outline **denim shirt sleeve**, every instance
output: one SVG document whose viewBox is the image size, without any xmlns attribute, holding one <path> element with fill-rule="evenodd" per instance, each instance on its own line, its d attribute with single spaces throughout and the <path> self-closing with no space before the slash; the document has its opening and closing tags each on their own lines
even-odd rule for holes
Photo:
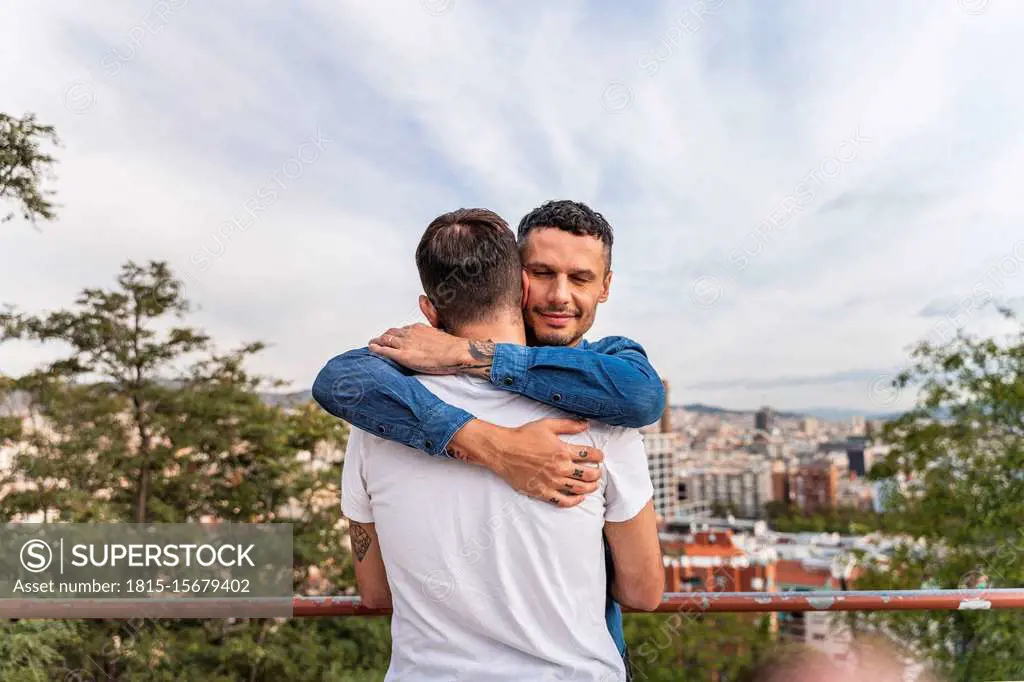
<svg viewBox="0 0 1024 682">
<path fill-rule="evenodd" d="M 513 344 L 496 344 L 490 377 L 493 385 L 575 414 L 599 420 L 611 425 L 638 428 L 654 422 L 661 416 L 665 403 L 665 391 L 660 377 L 649 362 L 642 346 L 629 338 L 615 336 L 578 347 L 529 347 Z"/>
<path fill-rule="evenodd" d="M 372 353 L 364 347 L 333 357 L 318 374 L 312 388 L 313 399 L 326 411 L 365 431 L 434 455 L 446 456 L 447 445 L 456 432 L 474 417 L 470 413 L 441 401 L 407 370 L 387 359 Z"/>
</svg>

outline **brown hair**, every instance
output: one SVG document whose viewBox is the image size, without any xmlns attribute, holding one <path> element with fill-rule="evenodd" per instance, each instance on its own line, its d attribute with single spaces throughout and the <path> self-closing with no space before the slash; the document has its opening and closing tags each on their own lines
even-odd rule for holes
<svg viewBox="0 0 1024 682">
<path fill-rule="evenodd" d="M 519 308 L 521 301 L 521 264 L 514 234 L 506 222 L 493 211 L 479 208 L 464 208 L 436 217 L 425 230 L 416 251 L 416 262 L 424 292 L 438 312 L 440 325 L 450 331 L 462 325 L 489 319 L 502 310 Z"/>
</svg>

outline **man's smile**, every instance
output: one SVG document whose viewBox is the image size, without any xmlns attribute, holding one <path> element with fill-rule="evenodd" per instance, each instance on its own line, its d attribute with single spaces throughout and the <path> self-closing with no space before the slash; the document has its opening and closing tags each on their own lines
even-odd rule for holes
<svg viewBox="0 0 1024 682">
<path fill-rule="evenodd" d="M 539 312 L 539 314 L 549 326 L 562 328 L 566 326 L 574 319 L 579 315 L 573 313 L 565 312 Z"/>
</svg>

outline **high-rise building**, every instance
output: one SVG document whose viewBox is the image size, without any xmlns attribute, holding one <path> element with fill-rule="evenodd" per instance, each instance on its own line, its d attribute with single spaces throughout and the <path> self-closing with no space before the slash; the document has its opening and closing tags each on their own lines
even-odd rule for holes
<svg viewBox="0 0 1024 682">
<path fill-rule="evenodd" d="M 771 432 L 774 426 L 774 411 L 768 407 L 762 407 L 755 415 L 755 429 L 767 432 Z"/>
<path fill-rule="evenodd" d="M 801 430 L 805 435 L 812 436 L 817 435 L 818 429 L 818 422 L 816 418 L 808 416 L 802 419 L 801 424 Z"/>
<path fill-rule="evenodd" d="M 824 511 L 836 507 L 839 491 L 839 476 L 838 467 L 834 461 L 828 458 L 823 458 L 809 463 L 797 466 L 777 461 L 772 464 L 772 491 L 774 500 L 784 502 L 806 512 Z"/>
<path fill-rule="evenodd" d="M 848 462 L 848 469 L 850 473 L 855 474 L 859 477 L 864 477 L 870 467 L 870 463 L 865 455 L 866 451 L 870 448 L 870 440 L 864 437 L 852 436 L 847 439 L 845 448 Z"/>
<path fill-rule="evenodd" d="M 793 497 L 794 504 L 800 509 L 806 512 L 824 511 L 836 508 L 839 481 L 838 469 L 834 462 L 827 460 L 820 460 L 800 467 L 790 473 L 790 491 Z"/>
<path fill-rule="evenodd" d="M 683 436 L 672 431 L 670 388 L 668 381 L 663 379 L 665 394 L 665 405 L 660 424 L 660 432 L 647 431 L 642 434 L 650 475 L 654 489 L 653 500 L 656 513 L 666 520 L 674 518 L 678 513 L 679 485 L 679 469 L 678 465 L 683 444 Z"/>
<path fill-rule="evenodd" d="M 702 501 L 712 505 L 716 503 L 734 508 L 742 518 L 761 518 L 764 514 L 764 505 L 773 499 L 772 473 L 770 464 L 766 461 L 760 460 L 741 465 L 728 465 L 700 467 L 687 470 L 687 485 L 688 501 L 695 502 Z"/>
<path fill-rule="evenodd" d="M 789 472 L 790 466 L 787 462 L 780 460 L 774 460 L 771 465 L 772 495 L 772 502 L 791 503 L 791 497 L 789 483 Z"/>
<path fill-rule="evenodd" d="M 866 418 L 862 415 L 855 415 L 851 417 L 851 435 L 856 436 L 864 436 L 866 433 Z"/>
<path fill-rule="evenodd" d="M 678 512 L 677 506 L 679 486 L 677 462 L 677 453 L 682 444 L 678 433 L 644 433 L 643 438 L 653 490 L 653 500 L 656 513 L 664 519 L 674 518 Z"/>
</svg>

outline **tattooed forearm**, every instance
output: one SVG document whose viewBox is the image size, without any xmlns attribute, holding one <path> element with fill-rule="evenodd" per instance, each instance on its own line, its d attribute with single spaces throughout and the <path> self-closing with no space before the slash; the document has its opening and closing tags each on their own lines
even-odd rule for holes
<svg viewBox="0 0 1024 682">
<path fill-rule="evenodd" d="M 372 540 L 366 529 L 360 524 L 356 522 L 350 522 L 350 534 L 353 548 L 357 561 L 362 561 L 365 557 L 371 545 Z"/>
<path fill-rule="evenodd" d="M 485 362 L 488 366 L 492 363 L 495 350 L 495 343 L 490 341 L 469 341 L 469 349 L 470 355 L 479 362 Z"/>
<path fill-rule="evenodd" d="M 463 365 L 459 369 L 459 373 L 477 376 L 483 378 L 488 378 L 491 368 L 495 351 L 495 343 L 491 341 L 468 341 L 468 348 L 469 355 L 472 361 Z"/>
</svg>

